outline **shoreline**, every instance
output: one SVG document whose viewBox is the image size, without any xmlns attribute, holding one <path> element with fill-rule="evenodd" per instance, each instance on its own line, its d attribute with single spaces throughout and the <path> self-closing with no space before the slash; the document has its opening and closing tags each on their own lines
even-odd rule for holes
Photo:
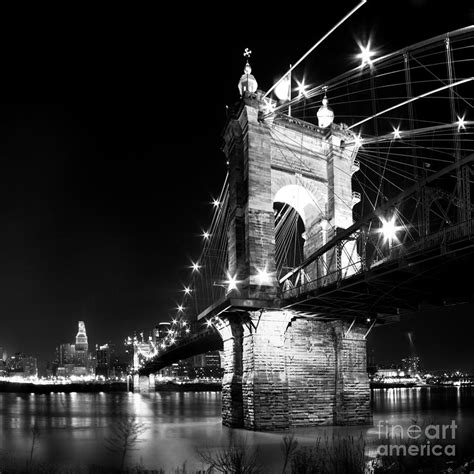
<svg viewBox="0 0 474 474">
<path fill-rule="evenodd" d="M 127 382 L 93 383 L 84 382 L 82 383 L 58 384 L 37 384 L 25 382 L 6 382 L 2 381 L 0 384 L 0 392 L 13 393 L 33 393 L 38 394 L 59 393 L 63 392 L 68 393 L 74 392 L 89 393 L 112 392 L 124 392 L 133 391 L 133 384 L 129 384 L 131 389 L 127 390 Z M 221 391 L 222 387 L 220 383 L 186 383 L 182 384 L 170 383 L 155 384 L 155 392 L 167 391 L 184 392 L 197 391 L 195 392 L 210 391 Z M 136 393 L 140 393 L 138 389 Z"/>
<path fill-rule="evenodd" d="M 462 384 L 460 385 L 450 384 L 402 384 L 392 383 L 388 384 L 378 383 L 370 383 L 370 389 L 377 389 L 400 388 L 424 388 L 443 387 L 447 388 L 458 387 L 462 388 L 467 387 L 473 387 L 473 384 Z"/>
<path fill-rule="evenodd" d="M 57 384 L 37 384 L 25 382 L 0 382 L 0 392 L 32 393 L 71 392 L 118 392 L 127 391 L 127 382 L 116 382 L 104 384 L 90 383 L 85 382 L 83 383 Z"/>
<path fill-rule="evenodd" d="M 129 388 L 127 391 L 127 382 L 111 382 L 107 383 L 87 382 L 80 382 L 65 384 L 37 384 L 26 382 L 12 382 L 2 381 L 0 384 L 0 392 L 13 393 L 36 393 L 36 394 L 81 392 L 82 393 L 119 392 L 133 392 L 133 383 L 129 383 Z M 194 383 L 186 383 L 164 382 L 155 384 L 155 392 L 189 392 L 222 391 L 222 385 L 219 383 L 206 383 L 202 382 Z M 447 384 L 428 384 L 424 385 L 412 384 L 382 384 L 374 383 L 370 385 L 370 389 L 409 388 L 448 387 L 455 387 L 455 385 Z M 473 385 L 464 385 L 461 387 L 468 387 Z M 135 393 L 141 393 L 138 388 Z"/>
</svg>

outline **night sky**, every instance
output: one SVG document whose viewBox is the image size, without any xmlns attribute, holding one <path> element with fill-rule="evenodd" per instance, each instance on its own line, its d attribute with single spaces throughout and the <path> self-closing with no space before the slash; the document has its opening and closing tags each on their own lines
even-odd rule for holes
<svg viewBox="0 0 474 474">
<path fill-rule="evenodd" d="M 0 343 L 8 352 L 21 351 L 51 360 L 56 344 L 73 341 L 79 320 L 85 321 L 90 343 L 120 342 L 134 331 L 148 331 L 159 321 L 168 320 L 189 274 L 189 259 L 200 254 L 201 232 L 210 222 L 212 197 L 218 194 L 226 172 L 225 158 L 220 149 L 220 134 L 225 123 L 226 107 L 239 99 L 237 84 L 244 66 L 243 50 L 247 47 L 253 51 L 251 63 L 260 88 L 266 90 L 358 1 L 323 2 L 313 13 L 304 12 L 304 6 L 295 5 L 285 10 L 232 3 L 218 11 L 184 7 L 184 3 L 164 11 L 127 5 L 122 11 L 117 3 L 111 9 L 45 11 L 2 16 L 0 84 Z M 358 39 L 365 41 L 372 35 L 374 47 L 384 53 L 474 22 L 474 12 L 465 2 L 387 1 L 370 0 L 347 23 L 321 45 L 293 75 L 306 75 L 306 82 L 317 83 L 355 66 Z M 412 331 L 416 349 L 427 367 L 474 369 L 474 350 L 472 342 L 473 308 L 466 307 L 419 314 L 399 325 L 373 331 L 369 341 L 379 363 L 394 362 L 411 351 L 406 331 Z"/>
</svg>

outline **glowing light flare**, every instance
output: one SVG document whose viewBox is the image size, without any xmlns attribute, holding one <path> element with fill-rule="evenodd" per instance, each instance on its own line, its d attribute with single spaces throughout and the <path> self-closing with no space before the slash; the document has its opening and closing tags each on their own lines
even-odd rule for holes
<svg viewBox="0 0 474 474">
<path fill-rule="evenodd" d="M 300 82 L 298 81 L 296 81 L 298 85 L 297 90 L 298 94 L 298 98 L 302 96 L 306 98 L 307 96 L 306 90 L 309 86 L 305 85 L 304 80 Z"/>
<path fill-rule="evenodd" d="M 264 269 L 257 269 L 257 276 L 258 284 L 260 285 L 262 285 L 267 284 L 265 285 L 271 284 L 271 274 L 267 272 L 266 268 Z"/>
<path fill-rule="evenodd" d="M 210 238 L 210 233 L 206 231 L 204 233 L 203 231 L 202 237 L 207 240 L 208 239 Z"/>
<path fill-rule="evenodd" d="M 458 116 L 457 115 L 458 121 L 456 122 L 458 127 L 458 132 L 466 129 L 466 125 L 465 116 L 462 117 Z"/>
<path fill-rule="evenodd" d="M 384 243 L 388 242 L 390 246 L 394 241 L 398 241 L 397 232 L 403 229 L 403 226 L 396 225 L 397 216 L 395 214 L 389 219 L 385 219 L 384 217 L 380 217 L 380 219 L 382 226 L 379 231 L 382 235 L 384 239 Z"/>
<path fill-rule="evenodd" d="M 190 267 L 194 270 L 192 271 L 199 271 L 199 270 L 201 267 L 198 262 L 192 262 L 192 266 Z"/>
<path fill-rule="evenodd" d="M 192 290 L 191 288 L 187 287 L 185 287 L 183 291 L 184 291 L 185 295 L 190 295 L 190 294 Z"/>
<path fill-rule="evenodd" d="M 393 138 L 396 139 L 400 139 L 401 137 L 401 135 L 399 127 L 395 128 L 394 129 L 393 134 Z"/>
<path fill-rule="evenodd" d="M 357 43 L 360 49 L 360 53 L 356 57 L 360 59 L 361 59 L 361 68 L 363 68 L 366 64 L 370 66 L 373 64 L 372 58 L 376 53 L 370 49 L 370 40 L 365 47 L 361 43 Z"/>
<path fill-rule="evenodd" d="M 275 106 L 270 99 L 265 99 L 263 107 L 262 107 L 264 115 L 265 114 L 271 114 L 274 112 Z"/>
<path fill-rule="evenodd" d="M 212 204 L 214 207 L 218 207 L 220 205 L 220 201 L 216 199 L 214 199 L 212 203 Z"/>
<path fill-rule="evenodd" d="M 355 144 L 357 147 L 361 147 L 363 144 L 363 140 L 360 134 L 356 136 L 354 140 Z"/>
<path fill-rule="evenodd" d="M 176 319 L 172 319 L 172 323 L 173 325 L 177 323 L 177 320 Z"/>
<path fill-rule="evenodd" d="M 177 308 L 178 312 L 183 312 L 184 310 L 184 306 L 182 305 L 178 305 Z"/>
<path fill-rule="evenodd" d="M 207 327 L 211 327 L 213 323 L 212 324 L 212 320 L 208 319 L 207 321 L 206 319 L 206 323 Z"/>
<path fill-rule="evenodd" d="M 229 292 L 233 290 L 237 290 L 238 289 L 237 284 L 238 282 L 235 275 L 232 277 L 228 272 L 227 277 L 228 275 L 228 279 L 225 283 L 227 284 L 227 292 Z"/>
</svg>

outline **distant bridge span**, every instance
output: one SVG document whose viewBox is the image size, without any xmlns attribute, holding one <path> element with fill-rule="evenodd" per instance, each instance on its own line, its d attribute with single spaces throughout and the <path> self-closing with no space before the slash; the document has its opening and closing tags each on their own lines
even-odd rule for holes
<svg viewBox="0 0 474 474">
<path fill-rule="evenodd" d="M 161 352 L 158 356 L 148 361 L 145 366 L 139 370 L 139 375 L 147 375 L 155 373 L 164 368 L 169 366 L 178 361 L 196 355 L 204 353 L 209 351 L 222 350 L 223 346 L 222 339 L 217 331 L 212 327 L 205 327 L 196 330 L 190 335 L 182 339 L 178 344 L 168 347 L 166 351 Z"/>
</svg>

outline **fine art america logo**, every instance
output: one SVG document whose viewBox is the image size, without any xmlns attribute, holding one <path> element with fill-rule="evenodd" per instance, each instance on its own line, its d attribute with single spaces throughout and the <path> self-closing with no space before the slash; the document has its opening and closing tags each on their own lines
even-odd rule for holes
<svg viewBox="0 0 474 474">
<path fill-rule="evenodd" d="M 383 420 L 378 422 L 378 437 L 381 442 L 377 449 L 377 454 L 383 456 L 455 456 L 455 446 L 454 441 L 456 437 L 456 431 L 458 427 L 453 419 L 450 424 L 429 424 L 425 426 L 420 426 L 416 422 L 405 428 L 400 425 L 391 425 Z"/>
</svg>

